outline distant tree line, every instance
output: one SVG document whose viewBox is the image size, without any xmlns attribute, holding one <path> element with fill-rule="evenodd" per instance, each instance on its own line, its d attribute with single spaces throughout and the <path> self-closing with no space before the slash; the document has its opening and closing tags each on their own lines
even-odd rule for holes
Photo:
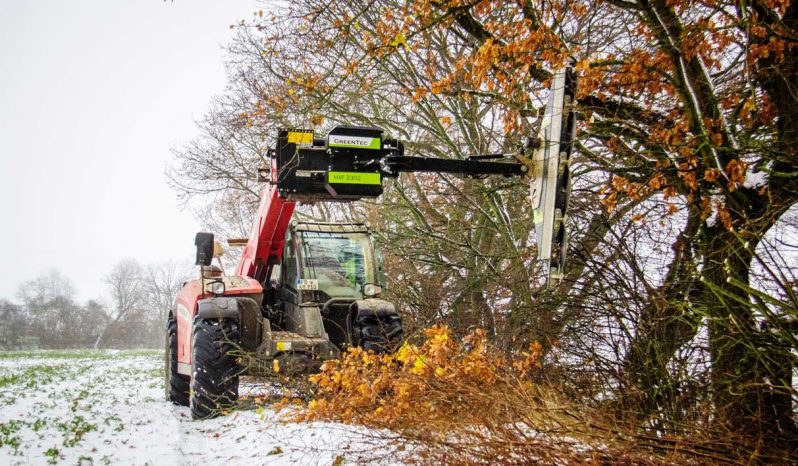
<svg viewBox="0 0 798 466">
<path fill-rule="evenodd" d="M 163 328 L 167 311 L 172 304 L 177 290 L 188 277 L 189 268 L 182 263 L 168 262 L 144 266 L 131 258 L 119 262 L 104 278 L 110 300 L 91 299 L 82 304 L 77 300 L 75 287 L 70 279 L 55 269 L 20 284 L 16 296 L 17 302 L 0 297 L 0 350 L 90 348 L 134 348 L 161 347 L 163 339 Z"/>
</svg>

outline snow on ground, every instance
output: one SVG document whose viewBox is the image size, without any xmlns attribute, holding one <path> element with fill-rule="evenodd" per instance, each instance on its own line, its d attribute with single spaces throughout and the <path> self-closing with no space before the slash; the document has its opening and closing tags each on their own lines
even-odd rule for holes
<svg viewBox="0 0 798 466">
<path fill-rule="evenodd" d="M 376 431 L 333 423 L 293 423 L 281 421 L 280 415 L 265 407 L 259 408 L 250 402 L 228 416 L 206 421 L 192 421 L 188 409 L 163 401 L 163 355 L 155 351 L 79 351 L 0 352 L 0 465 L 37 465 L 54 464 L 77 465 L 273 465 L 294 464 L 323 465 L 360 463 L 381 464 L 398 464 L 396 453 Z M 242 394 L 258 396 L 275 391 L 267 382 L 254 380 L 241 386 Z"/>
</svg>

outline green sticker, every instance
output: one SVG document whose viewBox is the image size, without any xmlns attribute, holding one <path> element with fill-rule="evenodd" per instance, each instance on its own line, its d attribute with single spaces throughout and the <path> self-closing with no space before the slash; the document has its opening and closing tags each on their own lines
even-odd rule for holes
<svg viewBox="0 0 798 466">
<path fill-rule="evenodd" d="M 381 185 L 381 180 L 380 173 L 347 172 L 328 172 L 328 184 L 351 184 L 374 185 Z"/>
</svg>

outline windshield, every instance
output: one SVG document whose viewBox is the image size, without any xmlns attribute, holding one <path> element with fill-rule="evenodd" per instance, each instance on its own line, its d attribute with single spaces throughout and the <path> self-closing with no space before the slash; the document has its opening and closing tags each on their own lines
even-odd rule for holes
<svg viewBox="0 0 798 466">
<path fill-rule="evenodd" d="M 301 275 L 303 279 L 312 279 L 317 281 L 318 289 L 332 297 L 361 297 L 362 285 L 366 283 L 375 283 L 372 250 L 369 238 L 365 233 L 351 233 L 347 234 L 301 231 L 303 261 Z"/>
</svg>

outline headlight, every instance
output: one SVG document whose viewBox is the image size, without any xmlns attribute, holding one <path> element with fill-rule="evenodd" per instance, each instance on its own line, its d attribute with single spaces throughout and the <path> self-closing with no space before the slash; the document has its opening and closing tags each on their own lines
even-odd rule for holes
<svg viewBox="0 0 798 466">
<path fill-rule="evenodd" d="M 216 295 L 220 295 L 224 294 L 225 290 L 225 286 L 224 282 L 220 281 L 215 281 L 210 284 L 210 288 L 212 293 Z"/>
<path fill-rule="evenodd" d="M 365 284 L 363 287 L 363 295 L 367 297 L 374 297 L 378 296 L 381 292 L 381 287 L 375 284 Z"/>
</svg>

